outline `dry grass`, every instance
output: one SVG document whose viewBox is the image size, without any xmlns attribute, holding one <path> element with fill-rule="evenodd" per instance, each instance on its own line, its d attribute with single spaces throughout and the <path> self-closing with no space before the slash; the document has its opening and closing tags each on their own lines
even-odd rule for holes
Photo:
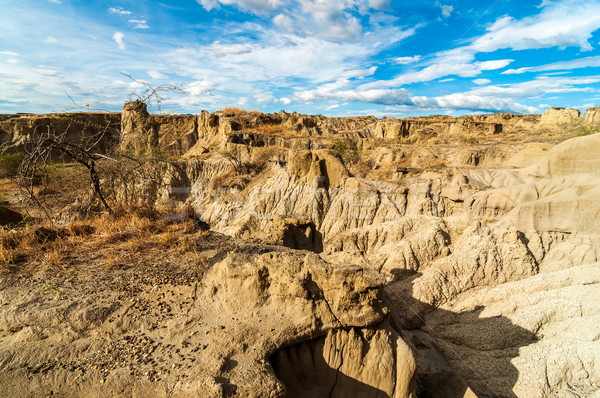
<svg viewBox="0 0 600 398">
<path fill-rule="evenodd" d="M 256 117 L 262 115 L 262 112 L 255 110 L 250 111 L 237 107 L 227 107 L 222 110 L 224 116 L 228 116 L 230 117 L 247 115 L 249 116 Z"/>
<path fill-rule="evenodd" d="M 230 117 L 234 116 L 238 116 L 248 114 L 248 111 L 244 109 L 237 107 L 227 107 L 222 110 L 224 116 L 230 116 Z"/>
<path fill-rule="evenodd" d="M 145 209 L 135 209 L 113 216 L 103 215 L 70 224 L 63 228 L 47 225 L 27 224 L 25 228 L 17 230 L 0 230 L 0 272 L 21 271 L 26 272 L 48 271 L 53 273 L 72 270 L 78 266 L 96 265 L 110 268 L 128 265 L 143 264 L 156 261 L 158 257 L 173 254 L 186 254 L 197 255 L 196 247 L 198 239 L 205 234 L 184 211 L 179 219 L 165 218 L 159 213 Z"/>
<path fill-rule="evenodd" d="M 371 159 L 365 157 L 361 157 L 358 161 L 350 165 L 349 169 L 352 174 L 359 177 L 364 178 L 368 177 L 374 169 L 375 165 L 375 161 Z"/>
<path fill-rule="evenodd" d="M 262 124 L 258 125 L 257 130 L 258 134 L 269 135 L 284 135 L 288 133 L 287 129 L 286 129 L 282 123 L 278 123 L 280 124 Z"/>
</svg>

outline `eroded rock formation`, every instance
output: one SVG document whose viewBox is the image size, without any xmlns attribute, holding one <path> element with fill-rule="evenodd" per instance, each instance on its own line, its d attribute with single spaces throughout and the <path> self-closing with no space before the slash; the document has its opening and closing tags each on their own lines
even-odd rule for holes
<svg viewBox="0 0 600 398">
<path fill-rule="evenodd" d="M 398 119 L 330 118 L 283 113 L 266 115 L 255 112 L 204 112 L 197 116 L 155 116 L 127 106 L 122 119 L 123 148 L 142 151 L 150 141 L 181 158 L 166 165 L 160 201 L 174 208 L 190 209 L 227 243 L 209 250 L 210 260 L 200 275 L 181 285 L 139 283 L 125 270 L 110 270 L 101 282 L 119 278 L 133 281 L 134 293 L 114 286 L 99 292 L 91 281 L 80 281 L 67 298 L 51 299 L 19 282 L 6 283 L 0 292 L 0 382 L 13 397 L 50 391 L 65 396 L 113 396 L 376 397 L 519 397 L 592 396 L 600 391 L 599 355 L 600 277 L 600 137 L 596 134 L 582 136 L 568 126 L 596 125 L 594 108 L 581 120 L 578 111 L 551 109 L 541 116 L 497 115 Z M 171 364 L 171 372 L 143 377 L 144 368 L 131 370 L 125 356 L 141 354 L 159 364 Z M 93 367 L 116 357 L 115 367 Z M 129 344 L 134 334 L 146 343 L 137 343 Z"/>
</svg>

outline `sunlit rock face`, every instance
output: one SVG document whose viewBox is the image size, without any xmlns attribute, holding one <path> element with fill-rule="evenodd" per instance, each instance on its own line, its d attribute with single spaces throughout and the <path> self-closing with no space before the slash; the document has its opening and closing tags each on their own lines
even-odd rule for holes
<svg viewBox="0 0 600 398">
<path fill-rule="evenodd" d="M 136 295 L 94 285 L 58 300 L 12 282 L 0 289 L 0 344 L 0 382 L 14 397 L 51 391 L 64 396 L 113 396 L 374 397 L 519 397 L 592 396 L 599 391 L 600 281 L 600 137 L 587 127 L 597 125 L 597 107 L 587 111 L 583 119 L 575 110 L 552 109 L 541 115 L 526 116 L 509 114 L 377 120 L 371 117 L 343 118 L 233 111 L 173 116 L 151 116 L 139 102 L 125 105 L 122 117 L 121 149 L 136 155 L 158 150 L 164 160 L 158 203 L 186 214 L 212 231 L 201 250 L 211 253 L 202 272 L 182 286 L 159 282 L 137 286 Z M 171 370 L 160 378 L 139 376 L 116 352 L 127 352 L 132 336 L 140 337 L 142 349 L 155 345 L 149 356 L 156 366 L 168 363 Z M 107 368 L 98 362 L 114 356 L 116 365 Z M 124 270 L 113 269 L 110 278 L 122 278 Z M 101 366 L 77 373 L 86 363 Z M 166 304 L 178 310 L 163 311 Z"/>
</svg>

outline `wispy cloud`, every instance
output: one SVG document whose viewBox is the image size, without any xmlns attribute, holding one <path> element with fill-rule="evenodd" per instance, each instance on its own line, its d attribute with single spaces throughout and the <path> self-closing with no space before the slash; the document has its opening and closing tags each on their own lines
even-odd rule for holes
<svg viewBox="0 0 600 398">
<path fill-rule="evenodd" d="M 600 56 L 593 56 L 567 61 L 563 61 L 532 67 L 526 67 L 515 69 L 510 69 L 501 73 L 504 74 L 520 74 L 528 72 L 542 72 L 560 70 L 564 70 L 568 71 L 576 69 L 595 67 L 600 67 Z"/>
<path fill-rule="evenodd" d="M 221 5 L 231 6 L 235 6 L 242 10 L 249 11 L 256 14 L 262 14 L 281 6 L 284 4 L 282 0 L 197 0 L 197 2 L 203 6 L 207 11 L 217 8 Z"/>
<path fill-rule="evenodd" d="M 490 79 L 480 78 L 478 79 L 474 79 L 473 82 L 474 83 L 477 85 L 486 85 L 490 83 L 491 83 L 491 81 Z"/>
<path fill-rule="evenodd" d="M 412 56 L 400 57 L 392 58 L 392 62 L 397 63 L 395 64 L 405 65 L 417 62 L 423 58 L 419 55 L 415 55 L 417 56 Z"/>
<path fill-rule="evenodd" d="M 252 48 L 247 45 L 237 44 L 223 45 L 217 42 L 214 45 L 212 49 L 216 54 L 224 55 L 237 54 L 242 54 L 251 52 Z"/>
<path fill-rule="evenodd" d="M 154 79 L 167 79 L 168 77 L 159 71 L 151 70 L 147 72 L 150 77 Z"/>
<path fill-rule="evenodd" d="M 134 29 L 147 29 L 151 26 L 148 25 L 146 20 L 142 19 L 132 19 L 128 21 L 135 24 Z"/>
<path fill-rule="evenodd" d="M 131 11 L 125 10 L 121 7 L 111 7 L 107 10 L 111 13 L 119 15 L 128 15 L 132 14 Z"/>
</svg>

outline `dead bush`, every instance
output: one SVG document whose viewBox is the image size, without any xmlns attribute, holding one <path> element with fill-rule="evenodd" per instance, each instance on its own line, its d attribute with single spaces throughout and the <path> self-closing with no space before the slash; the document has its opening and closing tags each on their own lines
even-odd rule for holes
<svg viewBox="0 0 600 398">
<path fill-rule="evenodd" d="M 247 114 L 248 112 L 247 110 L 237 107 L 227 107 L 222 110 L 223 115 L 226 116 L 231 117 L 243 115 Z"/>
<path fill-rule="evenodd" d="M 258 133 L 265 135 L 282 135 L 287 133 L 287 128 L 286 130 L 285 126 L 281 123 L 277 124 L 262 124 L 258 125 L 257 130 Z"/>
</svg>

